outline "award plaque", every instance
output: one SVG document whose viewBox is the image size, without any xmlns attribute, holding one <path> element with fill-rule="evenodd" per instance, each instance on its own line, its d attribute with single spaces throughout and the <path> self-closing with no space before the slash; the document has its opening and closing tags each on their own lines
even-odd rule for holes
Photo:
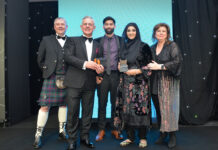
<svg viewBox="0 0 218 150">
<path fill-rule="evenodd" d="M 103 78 L 103 74 L 99 74 L 96 78 L 97 85 L 98 84 L 100 84 L 102 82 Z M 94 62 L 100 65 L 101 63 L 100 59 L 96 58 L 95 57 Z"/>
<path fill-rule="evenodd" d="M 120 72 L 127 72 L 128 70 L 127 60 L 120 60 Z"/>
<path fill-rule="evenodd" d="M 101 64 L 100 59 L 95 58 L 94 61 L 95 63 L 100 64 Z"/>
</svg>

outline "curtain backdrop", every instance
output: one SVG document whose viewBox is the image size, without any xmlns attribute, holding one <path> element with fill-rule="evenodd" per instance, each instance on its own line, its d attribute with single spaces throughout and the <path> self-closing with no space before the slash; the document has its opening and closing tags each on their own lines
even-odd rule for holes
<svg viewBox="0 0 218 150">
<path fill-rule="evenodd" d="M 29 4 L 29 52 L 30 72 L 30 89 L 31 113 L 33 114 L 37 113 L 39 107 L 37 103 L 41 90 L 43 78 L 42 80 L 42 73 L 38 66 L 37 61 L 37 54 L 40 42 L 42 39 L 42 37 L 47 35 L 54 34 L 53 25 L 54 17 L 55 19 L 58 15 L 58 3 L 56 2 L 34 2 Z"/>
<path fill-rule="evenodd" d="M 217 92 L 217 66 L 218 68 L 217 61 L 217 33 L 216 4 L 216 0 L 173 0 L 173 17 L 174 39 L 178 44 L 183 54 L 183 72 L 181 80 L 181 90 L 180 115 L 180 119 L 181 123 L 188 124 L 202 124 L 209 120 L 213 114 L 215 109 L 216 104 Z"/>
</svg>

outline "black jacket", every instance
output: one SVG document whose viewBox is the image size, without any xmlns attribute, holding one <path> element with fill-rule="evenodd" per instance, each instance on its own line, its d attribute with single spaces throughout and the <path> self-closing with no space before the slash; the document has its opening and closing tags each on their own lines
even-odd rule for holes
<svg viewBox="0 0 218 150">
<path fill-rule="evenodd" d="M 84 38 L 81 36 L 79 37 L 72 37 L 70 40 L 70 42 L 67 46 L 65 53 L 65 61 L 67 65 L 67 70 L 64 83 L 67 87 L 77 88 L 81 88 L 85 86 L 87 89 L 91 90 L 95 90 L 96 86 L 96 78 L 97 74 L 96 71 L 89 69 L 83 70 L 83 65 L 85 61 L 88 61 L 85 42 Z M 98 58 L 103 57 L 103 50 L 99 43 L 98 43 L 95 41 L 93 41 L 93 46 L 91 59 L 93 62 L 94 58 Z"/>
<path fill-rule="evenodd" d="M 64 49 L 65 52 L 65 50 L 66 46 L 69 41 L 69 38 L 67 38 L 67 39 L 63 48 L 62 48 L 58 41 L 57 40 L 55 35 L 51 35 L 49 36 L 44 36 L 42 40 L 39 47 L 37 60 L 38 64 L 41 69 L 43 74 L 43 78 L 48 78 L 56 71 L 56 67 L 58 62 L 58 51 Z"/>
</svg>

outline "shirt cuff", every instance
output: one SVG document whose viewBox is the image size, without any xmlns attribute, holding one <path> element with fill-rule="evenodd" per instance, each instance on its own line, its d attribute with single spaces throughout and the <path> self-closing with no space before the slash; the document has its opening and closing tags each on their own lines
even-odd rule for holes
<svg viewBox="0 0 218 150">
<path fill-rule="evenodd" d="M 82 68 L 84 70 L 86 70 L 86 66 L 85 68 L 87 61 L 85 61 Z"/>
</svg>

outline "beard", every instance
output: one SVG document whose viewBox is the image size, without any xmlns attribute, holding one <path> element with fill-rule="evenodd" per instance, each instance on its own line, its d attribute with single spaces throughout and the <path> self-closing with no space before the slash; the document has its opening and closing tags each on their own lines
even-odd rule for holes
<svg viewBox="0 0 218 150">
<path fill-rule="evenodd" d="M 112 34 L 114 32 L 114 28 L 110 29 L 104 29 L 106 34 Z"/>
</svg>

